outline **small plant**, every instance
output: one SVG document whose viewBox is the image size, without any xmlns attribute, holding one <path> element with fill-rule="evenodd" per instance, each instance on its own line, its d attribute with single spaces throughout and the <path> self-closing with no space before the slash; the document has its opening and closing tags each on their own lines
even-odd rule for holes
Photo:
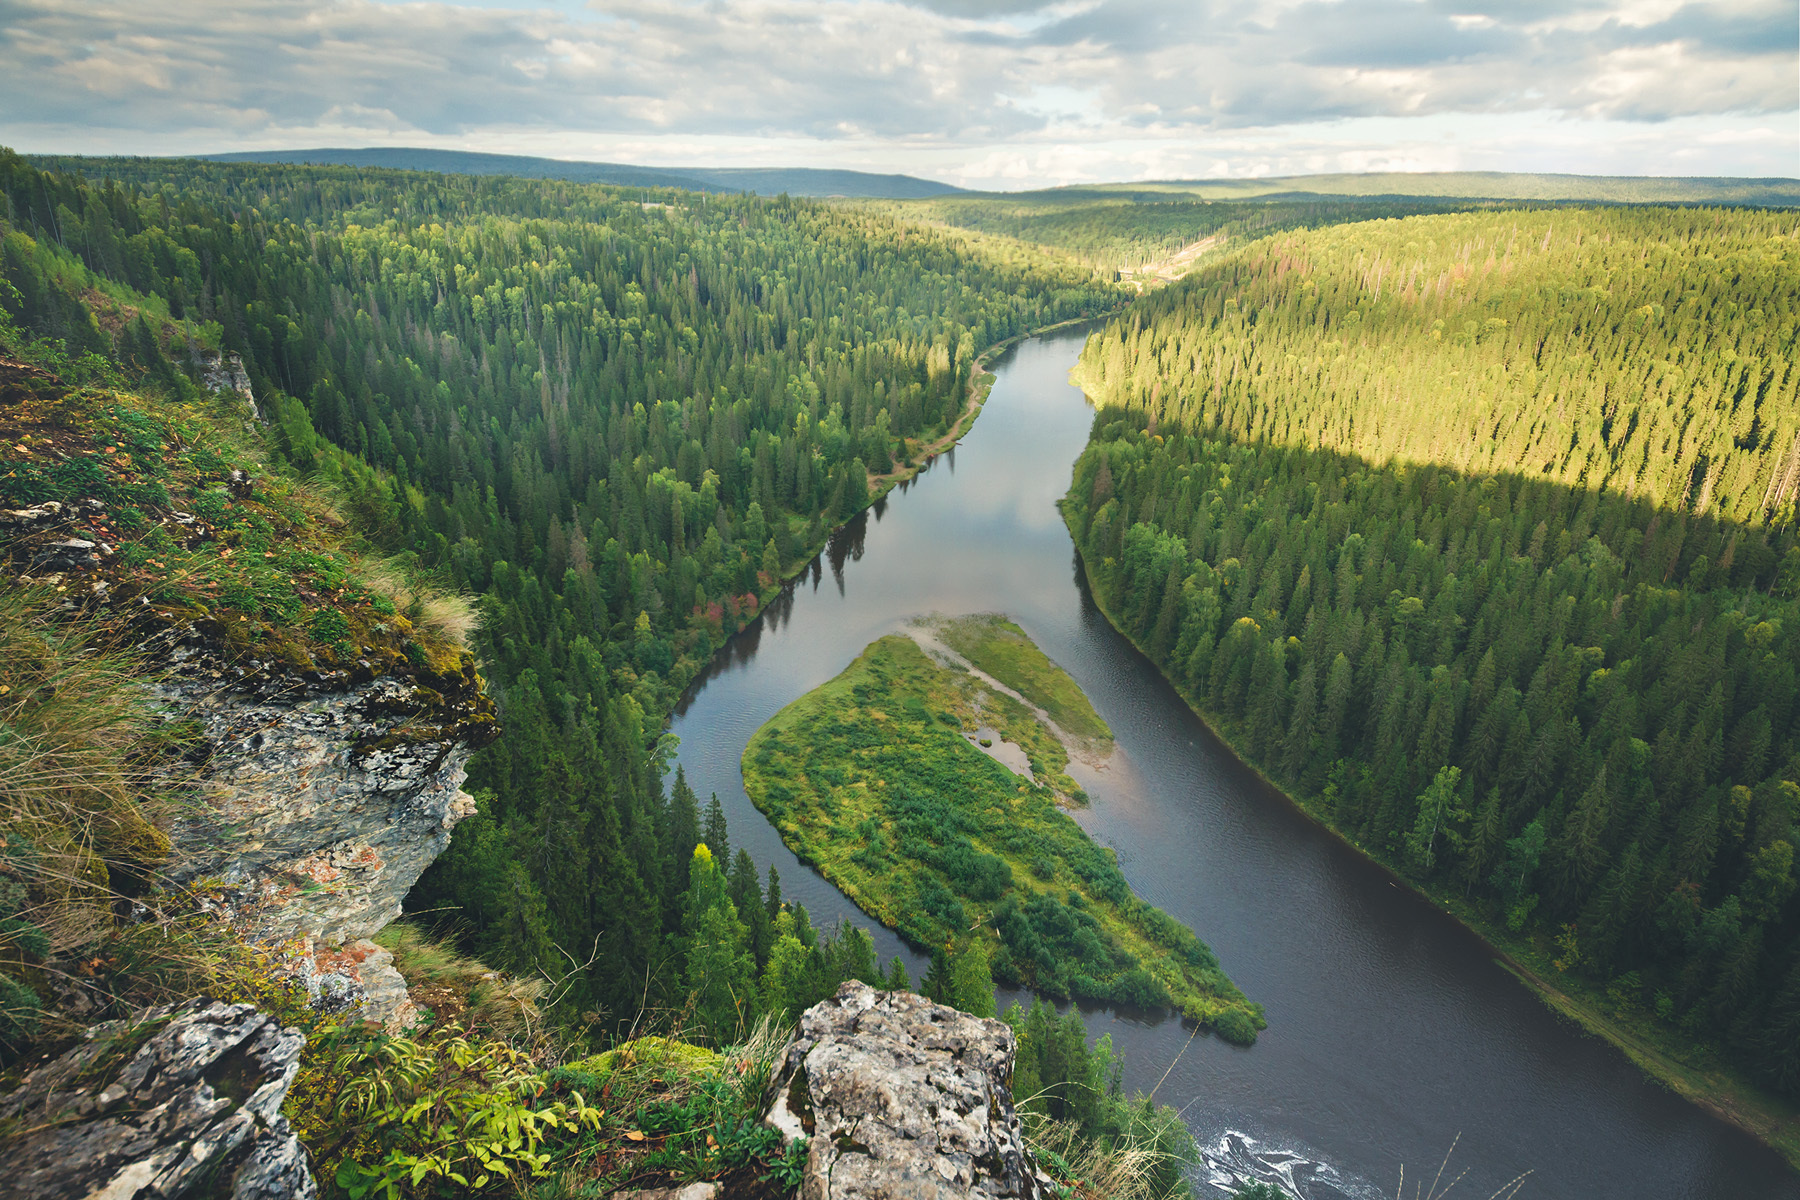
<svg viewBox="0 0 1800 1200">
<path fill-rule="evenodd" d="M 786 1191 L 797 1191 L 803 1182 L 809 1151 L 809 1139 L 802 1137 L 790 1141 L 778 1156 L 770 1160 L 767 1174 L 762 1177 L 762 1182 L 769 1182 Z"/>
</svg>

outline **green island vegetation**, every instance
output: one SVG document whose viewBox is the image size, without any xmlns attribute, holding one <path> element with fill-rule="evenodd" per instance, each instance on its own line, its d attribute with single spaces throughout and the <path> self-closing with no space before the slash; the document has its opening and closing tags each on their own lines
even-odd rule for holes
<svg viewBox="0 0 1800 1200">
<path fill-rule="evenodd" d="M 1317 816 L 1494 940 L 1555 1006 L 1615 1040 L 1648 1072 L 1753 1130 L 1800 1163 L 1800 913 L 1793 857 L 1800 809 L 1800 403 L 1800 242 L 1794 213 L 1707 209 L 1570 209 L 1429 216 L 1277 235 L 1217 261 L 1144 301 L 1089 340 L 1077 375 L 1101 408 L 1063 507 L 1099 604 L 1226 739 Z"/>
<path fill-rule="evenodd" d="M 1133 895 L 1110 853 L 1095 845 L 1057 803 L 1074 785 L 1061 773 L 1068 760 L 1056 738 L 1024 705 L 955 667 L 937 663 L 910 637 L 891 634 L 872 643 L 842 674 L 784 708 L 752 737 L 742 757 L 747 791 L 794 851 L 871 915 L 918 946 L 991 956 L 994 977 L 1055 997 L 1075 997 L 1151 1008 L 1170 1007 L 1233 1042 L 1249 1044 L 1266 1021 L 1221 972 L 1216 959 L 1191 931 Z M 987 725 L 1026 750 L 1035 779 L 1025 779 L 970 744 L 965 733 Z M 991 622 L 964 623 L 973 636 Z"/>
<path fill-rule="evenodd" d="M 131 605 L 93 603 L 88 586 L 0 584 L 0 1076 L 67 1045 L 90 1023 L 196 993 L 257 1003 L 307 1035 L 287 1109 L 328 1197 L 605 1196 L 620 1185 L 714 1178 L 748 1195 L 792 1195 L 806 1151 L 759 1126 L 761 1097 L 787 1022 L 849 978 L 910 987 L 903 964 L 880 968 L 863 930 L 819 931 L 729 840 L 722 812 L 665 771 L 663 727 L 679 689 L 868 496 L 865 470 L 902 460 L 963 410 L 979 350 L 1031 328 L 1105 310 L 1116 293 L 1024 246 L 983 252 L 869 215 L 803 202 L 325 168 L 69 159 L 47 171 L 0 150 L 0 506 L 102 497 L 81 532 L 118 547 L 101 581 Z M 214 882 L 177 885 L 164 875 L 170 818 L 192 806 L 182 765 L 187 731 L 151 706 L 144 636 L 174 622 L 196 631 L 239 669 L 379 670 L 466 695 L 477 808 L 407 903 L 416 916 L 380 934 L 424 1013 L 417 1027 L 390 1037 L 307 1007 L 268 956 L 207 916 Z M 1088 1048 L 1078 1020 L 1012 1013 L 1041 1091 L 1024 1102 L 1030 1136 L 1074 1196 L 1181 1196 L 1196 1150 L 1175 1113 L 1124 1095 L 1106 1042 Z M 984 954 L 952 954 L 920 986 L 933 997 L 992 1015 L 993 986 Z M 199 381 L 218 354 L 241 357 L 262 416 Z"/>
<path fill-rule="evenodd" d="M 1112 734 L 1074 680 L 1035 645 L 1023 630 L 1000 614 L 982 614 L 927 622 L 927 628 L 967 662 L 1014 691 L 1048 715 L 1062 732 L 1097 743 L 1096 750 L 1109 753 Z"/>
</svg>

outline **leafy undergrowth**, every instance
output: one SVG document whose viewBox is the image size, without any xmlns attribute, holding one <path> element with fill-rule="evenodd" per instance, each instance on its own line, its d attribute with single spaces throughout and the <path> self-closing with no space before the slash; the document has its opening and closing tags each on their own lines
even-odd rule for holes
<svg viewBox="0 0 1800 1200">
<path fill-rule="evenodd" d="M 929 622 L 929 627 L 944 643 L 979 669 L 1013 690 L 1042 710 L 1066 733 L 1096 743 L 1095 749 L 1102 753 L 1111 749 L 1112 732 L 1073 679 L 1037 647 L 1020 627 L 999 614 L 981 614 Z"/>
<path fill-rule="evenodd" d="M 780 830 L 786 843 L 873 916 L 921 947 L 942 947 L 974 928 L 991 941 L 994 976 L 1054 996 L 1074 996 L 1143 1007 L 1172 1007 L 1231 1040 L 1248 1044 L 1265 1024 L 1261 1012 L 1225 976 L 1211 952 L 1190 930 L 1133 895 L 1111 855 L 1093 843 L 1058 805 L 1055 787 L 1023 780 L 967 743 L 962 730 L 987 722 L 1027 748 L 1038 781 L 1057 778 L 1037 756 L 1061 744 L 1017 702 L 933 661 L 911 639 L 891 635 L 875 642 L 840 675 L 782 710 L 751 739 L 742 758 L 747 792 Z"/>
<path fill-rule="evenodd" d="M 482 1001 L 464 1004 L 477 1023 L 425 1023 L 401 1036 L 327 1023 L 305 1008 L 286 1013 L 308 1030 L 307 1054 L 285 1110 L 312 1154 L 315 1173 L 327 1196 L 400 1198 L 480 1195 L 583 1198 L 607 1196 L 624 1187 L 653 1187 L 719 1179 L 733 1196 L 773 1200 L 795 1193 L 805 1161 L 805 1142 L 789 1143 L 759 1122 L 772 1071 L 785 1040 L 764 1026 L 745 1043 L 714 1052 L 660 1037 L 639 1038 L 607 1052 L 559 1065 L 554 1044 L 528 1032 L 504 1036 L 479 1023 Z M 528 1017 L 500 1022 L 527 1031 L 539 1024 Z"/>
</svg>

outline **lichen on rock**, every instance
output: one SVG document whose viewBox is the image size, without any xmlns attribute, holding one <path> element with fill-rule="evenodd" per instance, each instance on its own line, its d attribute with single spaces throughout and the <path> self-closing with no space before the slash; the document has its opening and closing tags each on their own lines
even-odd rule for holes
<svg viewBox="0 0 1800 1200">
<path fill-rule="evenodd" d="M 845 982 L 834 998 L 808 1009 L 779 1072 L 766 1122 L 787 1136 L 811 1138 L 801 1200 L 1033 1200 L 1053 1194 L 1054 1183 L 1040 1172 L 1025 1142 L 1010 1087 L 1016 1044 L 1012 1030 L 1002 1021 L 978 1018 L 906 992 L 878 992 L 862 982 Z"/>
<path fill-rule="evenodd" d="M 180 881 L 216 880 L 220 904 L 258 941 L 304 935 L 341 943 L 366 938 L 397 916 L 405 893 L 447 844 L 455 824 L 475 810 L 472 799 L 460 789 L 468 756 L 485 733 L 456 720 L 442 694 L 389 676 L 342 688 L 320 687 L 280 676 L 220 690 L 205 671 L 177 671 L 157 685 L 159 694 L 197 728 L 207 762 L 195 799 L 171 826 L 172 877 Z"/>
</svg>

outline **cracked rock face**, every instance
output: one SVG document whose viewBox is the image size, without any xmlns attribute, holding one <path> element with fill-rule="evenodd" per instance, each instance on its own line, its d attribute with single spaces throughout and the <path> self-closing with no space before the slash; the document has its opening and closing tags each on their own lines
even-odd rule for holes
<svg viewBox="0 0 1800 1200">
<path fill-rule="evenodd" d="M 242 1200 L 310 1200 L 317 1195 L 305 1152 L 279 1110 L 296 1073 L 304 1039 L 298 1030 L 284 1029 L 249 1005 L 194 1001 L 182 1006 L 146 1010 L 134 1019 L 94 1026 L 85 1043 L 28 1073 L 17 1091 L 0 1099 L 0 1157 L 5 1163 L 5 1194 L 23 1200 L 82 1197 L 124 1200 L 207 1195 Z"/>
<path fill-rule="evenodd" d="M 218 687 L 203 671 L 176 675 L 157 688 L 173 707 L 198 723 L 212 753 L 197 803 L 170 828 L 176 879 L 222 878 L 230 915 L 258 941 L 307 936 L 341 944 L 369 937 L 398 915 L 405 894 L 448 843 L 454 825 L 475 810 L 472 799 L 460 790 L 471 745 L 455 726 L 435 729 L 429 723 L 442 699 L 389 676 L 339 688 L 250 691 Z"/>
<path fill-rule="evenodd" d="M 1012 1031 L 1001 1021 L 974 1017 L 909 993 L 880 992 L 854 980 L 843 984 L 836 997 L 808 1010 L 778 1076 L 775 1101 L 765 1120 L 787 1136 L 812 1138 L 801 1200 L 1038 1200 L 1053 1193 L 1024 1143 L 1010 1088 L 1016 1046 Z"/>
</svg>

